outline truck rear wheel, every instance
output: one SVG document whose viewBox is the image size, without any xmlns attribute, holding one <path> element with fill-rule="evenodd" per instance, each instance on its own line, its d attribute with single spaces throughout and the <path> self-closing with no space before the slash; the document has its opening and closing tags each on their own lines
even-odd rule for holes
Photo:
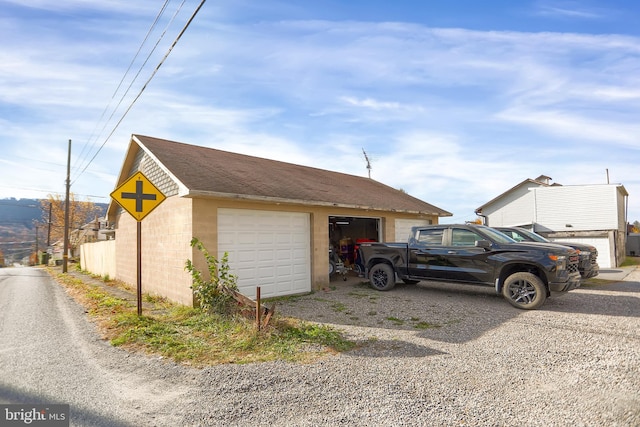
<svg viewBox="0 0 640 427">
<path fill-rule="evenodd" d="M 534 274 L 525 272 L 519 272 L 511 275 L 507 278 L 502 288 L 502 294 L 507 301 L 514 306 L 521 309 L 531 310 L 536 309 L 543 305 L 547 296 L 547 290 L 542 280 Z"/>
<path fill-rule="evenodd" d="M 392 289 L 395 285 L 395 273 L 393 269 L 390 265 L 384 263 L 380 263 L 373 266 L 369 271 L 369 281 L 371 286 L 375 289 L 381 291 L 386 291 Z"/>
</svg>

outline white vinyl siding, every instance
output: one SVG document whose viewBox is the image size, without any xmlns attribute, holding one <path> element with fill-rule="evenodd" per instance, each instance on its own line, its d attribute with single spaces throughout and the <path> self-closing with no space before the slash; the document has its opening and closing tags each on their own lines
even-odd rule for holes
<svg viewBox="0 0 640 427">
<path fill-rule="evenodd" d="M 272 297 L 311 292 L 310 247 L 310 216 L 305 213 L 235 209 L 220 209 L 218 211 L 218 251 L 220 259 L 225 252 L 229 252 L 229 264 L 232 274 L 237 275 L 240 292 L 255 299 L 256 287 L 261 286 L 261 297 Z"/>
<path fill-rule="evenodd" d="M 541 188 L 534 189 L 537 206 L 537 218 L 536 223 L 547 229 L 557 231 L 565 230 L 578 231 L 603 230 L 619 230 L 617 187 L 609 185 L 588 185 L 586 186 L 564 186 Z"/>
<path fill-rule="evenodd" d="M 488 206 L 483 209 L 483 213 L 487 218 L 487 225 L 492 226 L 519 226 L 533 224 L 536 220 L 534 193 L 530 190 L 537 184 L 530 184 L 529 186 L 520 188 L 510 193 L 504 195 L 498 202 Z"/>
</svg>

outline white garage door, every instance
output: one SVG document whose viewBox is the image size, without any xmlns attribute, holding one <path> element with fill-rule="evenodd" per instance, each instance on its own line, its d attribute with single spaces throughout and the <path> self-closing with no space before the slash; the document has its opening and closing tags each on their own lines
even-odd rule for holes
<svg viewBox="0 0 640 427">
<path fill-rule="evenodd" d="M 552 241 L 563 242 L 573 242 L 577 243 L 588 244 L 596 247 L 598 251 L 598 256 L 597 261 L 600 269 L 607 269 L 612 268 L 612 251 L 609 242 L 608 238 L 604 237 L 599 238 L 595 237 L 588 238 L 570 237 L 572 238 L 551 239 Z"/>
<path fill-rule="evenodd" d="M 261 287 L 261 297 L 273 297 L 307 292 L 311 292 L 310 253 L 310 219 L 307 213 L 280 212 L 234 209 L 218 209 L 218 250 L 221 258 L 223 253 L 228 251 L 230 271 L 238 277 L 238 285 L 240 292 L 254 299 L 257 285 Z"/>
<path fill-rule="evenodd" d="M 407 242 L 411 232 L 411 228 L 414 226 L 422 226 L 429 225 L 433 222 L 430 220 L 408 219 L 395 219 L 395 242 Z"/>
</svg>

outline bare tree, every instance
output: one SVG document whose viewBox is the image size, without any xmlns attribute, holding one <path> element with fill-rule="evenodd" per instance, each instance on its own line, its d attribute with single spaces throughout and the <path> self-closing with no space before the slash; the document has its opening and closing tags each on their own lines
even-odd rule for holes
<svg viewBox="0 0 640 427">
<path fill-rule="evenodd" d="M 47 199 L 40 200 L 41 208 L 43 213 L 42 217 L 45 224 L 49 223 L 49 216 L 51 219 L 49 239 L 52 243 L 64 239 L 65 213 L 65 201 L 63 196 L 59 194 L 49 195 Z M 84 225 L 94 220 L 101 212 L 101 208 L 89 200 L 85 201 L 76 200 L 75 194 L 70 193 L 69 198 L 69 227 L 70 231 L 78 230 Z M 75 239 L 69 238 L 69 249 L 73 254 L 79 242 Z"/>
</svg>

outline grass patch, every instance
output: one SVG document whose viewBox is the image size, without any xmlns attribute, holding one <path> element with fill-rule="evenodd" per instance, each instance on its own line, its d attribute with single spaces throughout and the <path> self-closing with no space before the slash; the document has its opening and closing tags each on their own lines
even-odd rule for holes
<svg viewBox="0 0 640 427">
<path fill-rule="evenodd" d="M 601 278 L 597 276 L 596 277 L 590 278 L 581 282 L 581 287 L 589 288 L 590 287 L 596 287 L 605 285 L 609 285 L 618 281 L 613 280 L 609 280 Z M 633 257 L 627 256 L 623 262 L 621 263 L 620 267 L 629 267 L 640 266 L 640 257 Z"/>
<path fill-rule="evenodd" d="M 350 296 L 357 298 L 373 298 L 372 294 L 370 292 L 352 291 L 351 291 L 347 294 Z"/>
<path fill-rule="evenodd" d="M 96 322 L 104 338 L 110 341 L 112 345 L 149 354 L 159 355 L 187 365 L 201 367 L 225 363 L 247 363 L 280 360 L 306 363 L 333 353 L 354 349 L 355 343 L 344 338 L 340 332 L 330 327 L 302 321 L 298 319 L 280 317 L 276 314 L 267 327 L 258 331 L 255 325 L 255 319 L 238 315 L 221 315 L 169 302 L 163 298 L 145 295 L 143 300 L 153 308 L 143 310 L 143 316 L 137 316 L 137 305 L 125 299 L 115 297 L 100 287 L 87 283 L 77 277 L 48 270 L 50 274 L 85 308 L 92 320 Z"/>
<path fill-rule="evenodd" d="M 369 282 L 367 281 L 362 281 L 356 284 L 355 283 L 355 287 L 360 288 L 365 288 L 369 290 L 372 290 L 372 288 Z"/>
<path fill-rule="evenodd" d="M 405 322 L 401 319 L 394 317 L 387 317 L 386 320 L 390 321 L 396 325 L 403 325 Z"/>
<path fill-rule="evenodd" d="M 143 301 L 154 304 L 159 305 L 166 304 L 170 304 L 169 300 L 164 297 L 158 295 L 144 294 L 143 295 Z"/>
<path fill-rule="evenodd" d="M 295 302 L 299 301 L 302 297 L 308 295 L 306 294 L 304 295 L 290 295 L 286 296 L 272 297 L 267 299 L 263 299 L 264 303 L 283 302 Z"/>
<path fill-rule="evenodd" d="M 580 287 L 583 288 L 596 287 L 605 285 L 609 285 L 618 282 L 614 281 L 605 279 L 600 279 L 596 277 L 597 278 L 592 278 L 585 280 L 582 281 Z"/>
<path fill-rule="evenodd" d="M 439 328 L 442 326 L 438 324 L 434 324 L 424 321 L 419 321 L 421 322 L 417 322 L 412 326 L 416 329 L 423 330 L 435 328 Z"/>
<path fill-rule="evenodd" d="M 377 293 L 378 292 L 372 293 L 372 289 L 367 285 L 367 289 L 365 291 L 359 290 L 351 291 L 347 294 L 352 297 L 361 299 L 366 298 L 372 303 L 376 303 L 379 298 L 379 294 L 378 296 Z M 356 285 L 356 287 L 361 287 L 357 285 Z"/>
<path fill-rule="evenodd" d="M 639 266 L 640 266 L 640 257 L 635 257 L 627 256 L 620 266 L 622 267 Z"/>
<path fill-rule="evenodd" d="M 335 312 L 345 312 L 346 310 L 346 305 L 340 302 L 334 302 L 331 306 Z"/>
</svg>

